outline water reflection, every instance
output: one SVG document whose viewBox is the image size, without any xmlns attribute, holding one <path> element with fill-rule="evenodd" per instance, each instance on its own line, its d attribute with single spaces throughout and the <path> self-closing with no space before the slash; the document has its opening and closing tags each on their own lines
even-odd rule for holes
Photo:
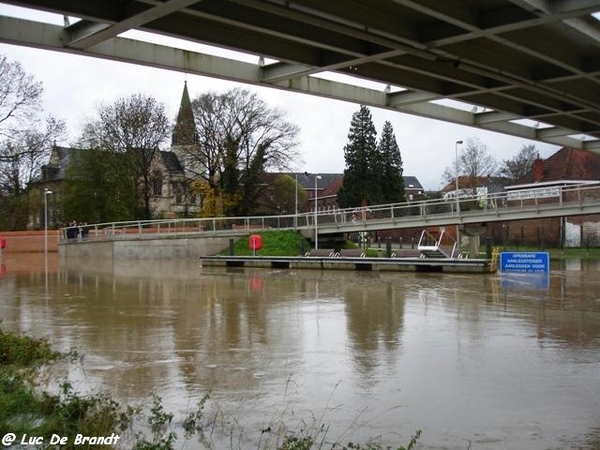
<svg viewBox="0 0 600 450">
<path fill-rule="evenodd" d="M 269 270 L 233 270 L 203 269 L 194 261 L 156 261 L 114 264 L 80 261 L 69 266 L 50 259 L 47 288 L 43 268 L 34 257 L 5 260 L 6 272 L 0 279 L 0 308 L 4 326 L 48 337 L 66 351 L 73 345 L 85 354 L 84 371 L 71 373 L 81 387 L 102 385 L 127 402 L 142 401 L 155 391 L 172 407 L 182 412 L 208 391 L 216 404 L 257 437 L 266 422 L 283 417 L 290 423 L 322 416 L 329 426 L 331 438 L 361 439 L 381 435 L 394 444 L 404 444 L 417 427 L 423 430 L 423 448 L 547 449 L 552 448 L 598 448 L 600 417 L 600 387 L 596 381 L 600 363 L 600 309 L 598 272 L 588 264 L 577 269 L 554 268 L 545 286 L 523 282 L 508 283 L 499 276 Z"/>
</svg>

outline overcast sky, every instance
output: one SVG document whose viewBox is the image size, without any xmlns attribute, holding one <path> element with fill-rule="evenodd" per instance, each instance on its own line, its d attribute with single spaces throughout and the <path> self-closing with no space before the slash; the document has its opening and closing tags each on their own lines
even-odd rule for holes
<svg viewBox="0 0 600 450">
<path fill-rule="evenodd" d="M 346 143 L 352 114 L 360 109 L 357 104 L 241 84 L 194 75 L 99 59 L 9 45 L 0 44 L 0 52 L 11 61 L 19 61 L 27 72 L 44 84 L 44 111 L 66 121 L 70 137 L 63 143 L 67 145 L 78 135 L 83 123 L 93 117 L 99 104 L 111 104 L 117 99 L 137 93 L 151 95 L 164 104 L 169 117 L 175 120 L 185 80 L 192 99 L 208 91 L 224 92 L 237 86 L 241 86 L 257 92 L 266 102 L 287 112 L 287 118 L 300 127 L 299 141 L 302 160 L 297 163 L 295 170 L 317 173 L 343 172 L 345 166 L 343 148 Z M 379 136 L 385 121 L 391 121 L 403 160 L 404 175 L 416 176 L 426 190 L 437 190 L 443 186 L 442 174 L 445 168 L 454 165 L 455 142 L 477 136 L 499 163 L 516 155 L 523 145 L 535 144 L 542 158 L 550 157 L 559 147 L 477 129 L 370 107 L 375 126 Z M 30 12 L 24 14 L 22 9 L 0 4 L 0 14 L 62 24 L 62 17 Z M 199 50 L 230 57 L 234 54 L 204 49 Z M 245 55 L 245 61 L 258 61 L 257 57 Z"/>
</svg>

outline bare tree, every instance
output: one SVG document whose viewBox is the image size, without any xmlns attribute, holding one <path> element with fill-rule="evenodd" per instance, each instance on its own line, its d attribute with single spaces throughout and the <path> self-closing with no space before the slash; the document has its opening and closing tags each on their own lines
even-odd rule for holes
<svg viewBox="0 0 600 450">
<path fill-rule="evenodd" d="M 50 116 L 45 119 L 42 115 L 42 84 L 26 73 L 18 62 L 9 62 L 5 56 L 0 55 L 0 228 L 24 229 L 39 205 L 39 197 L 34 196 L 28 186 L 40 172 L 41 167 L 48 157 L 53 143 L 61 139 L 66 130 L 65 123 Z"/>
<path fill-rule="evenodd" d="M 503 176 L 513 181 L 517 181 L 531 171 L 534 163 L 539 154 L 539 153 L 534 144 L 529 144 L 527 145 L 523 145 L 520 151 L 512 159 L 504 160 L 499 172 L 501 176 Z"/>
<path fill-rule="evenodd" d="M 136 189 L 134 195 L 140 208 L 136 215 L 141 218 L 151 218 L 151 205 L 153 174 L 153 163 L 158 154 L 160 147 L 167 139 L 170 129 L 170 125 L 165 112 L 164 105 L 158 102 L 152 97 L 141 94 L 135 94 L 128 97 L 119 99 L 111 105 L 103 105 L 98 108 L 98 119 L 85 125 L 80 144 L 87 148 L 109 152 L 121 156 L 114 160 L 119 162 L 119 167 L 113 169 L 123 171 L 124 176 L 128 176 L 135 181 L 132 186 Z"/>
<path fill-rule="evenodd" d="M 255 207 L 258 195 L 260 174 L 267 168 L 287 168 L 290 162 L 298 159 L 296 138 L 299 131 L 297 126 L 287 121 L 283 112 L 269 106 L 254 93 L 244 89 L 237 88 L 222 94 L 212 92 L 204 94 L 192 101 L 198 144 L 194 146 L 186 146 L 187 152 L 184 158 L 190 164 L 185 170 L 194 172 L 198 181 L 207 185 L 212 192 L 227 199 L 225 203 L 230 205 L 223 213 L 230 214 L 250 214 Z"/>
<path fill-rule="evenodd" d="M 10 62 L 4 55 L 0 55 L 0 135 L 6 138 L 12 138 L 14 135 L 31 129 L 31 122 L 38 122 L 38 116 L 42 108 L 42 100 L 43 88 L 42 83 L 35 80 L 33 76 L 26 73 L 19 62 Z"/>
<path fill-rule="evenodd" d="M 41 167 L 46 161 L 51 150 L 52 144 L 66 132 L 66 128 L 64 122 L 51 117 L 47 117 L 44 130 L 26 130 L 16 134 L 10 139 L 5 139 L 0 145 L 0 190 L 4 195 L 15 196 L 23 194 L 29 185 L 39 173 Z"/>
<path fill-rule="evenodd" d="M 41 115 L 42 109 L 42 96 L 43 90 L 42 83 L 35 81 L 34 77 L 26 73 L 19 62 L 10 62 L 4 55 L 0 55 L 0 184 L 4 195 L 18 195 L 24 188 L 39 167 L 40 159 L 48 148 L 47 142 L 49 138 L 56 138 L 65 128 L 63 123 L 51 118 L 47 119 L 46 132 L 39 131 L 44 125 Z"/>
<path fill-rule="evenodd" d="M 460 189 L 468 189 L 474 195 L 483 178 L 496 176 L 498 163 L 489 153 L 486 145 L 481 142 L 478 137 L 474 136 L 467 139 L 464 146 L 459 152 L 458 159 L 451 167 L 447 167 L 442 175 L 445 181 L 449 182 L 455 180 L 456 175 L 456 168 L 458 165 L 458 173 Z"/>
</svg>

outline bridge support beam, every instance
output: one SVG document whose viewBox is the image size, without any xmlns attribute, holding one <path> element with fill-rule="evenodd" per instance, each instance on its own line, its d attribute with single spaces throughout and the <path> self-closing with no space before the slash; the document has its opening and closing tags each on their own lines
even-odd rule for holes
<svg viewBox="0 0 600 450">
<path fill-rule="evenodd" d="M 479 258 L 479 252 L 481 241 L 480 237 L 485 234 L 486 234 L 488 227 L 486 223 L 476 224 L 464 225 L 462 229 L 462 234 L 469 237 L 469 251 L 468 258 Z"/>
</svg>

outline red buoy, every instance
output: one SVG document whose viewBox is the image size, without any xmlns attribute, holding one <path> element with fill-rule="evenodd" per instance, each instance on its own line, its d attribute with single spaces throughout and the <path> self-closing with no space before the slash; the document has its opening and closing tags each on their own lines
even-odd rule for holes
<svg viewBox="0 0 600 450">
<path fill-rule="evenodd" d="M 259 251 L 262 247 L 262 236 L 254 234 L 249 236 L 249 248 L 254 251 Z"/>
</svg>

